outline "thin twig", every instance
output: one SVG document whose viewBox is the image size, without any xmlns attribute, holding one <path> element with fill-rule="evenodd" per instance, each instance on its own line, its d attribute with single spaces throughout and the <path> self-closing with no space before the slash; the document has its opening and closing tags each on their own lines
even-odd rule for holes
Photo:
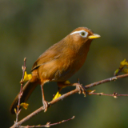
<svg viewBox="0 0 128 128">
<path fill-rule="evenodd" d="M 124 59 L 125 60 L 121 61 L 119 68 L 115 70 L 117 71 L 114 72 L 114 76 L 120 75 L 118 74 L 122 72 L 125 72 L 123 71 L 126 66 L 128 66 L 128 60 Z"/>
<path fill-rule="evenodd" d="M 75 116 L 74 116 L 70 118 L 65 120 L 60 121 L 55 123 L 47 122 L 46 125 L 40 125 L 26 126 L 21 126 L 18 128 L 28 128 L 41 127 L 49 127 L 63 123 L 64 123 L 71 120 L 75 118 Z"/>
<path fill-rule="evenodd" d="M 117 70 L 119 71 L 115 72 L 114 71 L 114 76 L 120 75 L 118 74 L 121 73 L 124 68 L 124 65 L 123 67 L 119 67 Z"/>
<path fill-rule="evenodd" d="M 119 94 L 115 92 L 112 94 L 99 93 L 90 92 L 87 94 L 92 95 L 105 96 L 111 96 L 115 98 L 117 98 L 119 96 L 128 96 L 128 94 Z"/>
<path fill-rule="evenodd" d="M 26 70 L 26 58 L 24 58 L 24 65 L 22 67 L 22 72 L 23 72 L 21 81 L 20 82 L 21 86 L 20 91 L 18 95 L 18 103 L 16 113 L 16 119 L 15 123 L 17 124 L 18 120 L 18 117 L 20 113 L 19 107 L 20 109 L 20 100 L 22 96 L 23 92 L 22 87 L 23 89 L 24 80 L 23 82 L 25 72 Z"/>
<path fill-rule="evenodd" d="M 109 78 L 96 82 L 89 84 L 85 86 L 86 89 L 99 85 L 105 83 L 117 80 L 117 79 L 124 78 L 128 77 L 128 74 L 122 74 L 124 75 L 120 75 Z"/>
</svg>

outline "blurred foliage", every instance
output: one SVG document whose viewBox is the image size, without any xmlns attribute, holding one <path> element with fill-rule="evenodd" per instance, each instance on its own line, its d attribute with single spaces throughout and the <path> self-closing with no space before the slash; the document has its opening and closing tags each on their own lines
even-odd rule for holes
<svg viewBox="0 0 128 128">
<path fill-rule="evenodd" d="M 128 59 L 128 9 L 128 0 L 91 0 L 27 0 L 0 0 L 0 61 L 1 59 L 0 67 L 1 71 L 0 72 L 0 103 L 1 101 L 0 110 L 1 108 L 0 114 L 1 122 L 0 126 L 4 127 L 8 127 L 12 125 L 15 118 L 9 112 L 9 108 L 14 98 L 19 91 L 20 87 L 19 81 L 20 81 L 22 74 L 21 66 L 23 63 L 23 58 L 27 56 L 27 71 L 29 72 L 34 62 L 40 54 L 53 44 L 59 41 L 74 29 L 78 27 L 83 26 L 90 28 L 96 33 L 101 35 L 101 38 L 93 41 L 85 64 L 80 71 L 73 76 L 70 80 L 72 82 L 76 82 L 78 77 L 83 85 L 96 81 L 101 80 L 105 78 L 113 76 L 114 71 L 118 68 L 120 63 L 124 58 Z M 112 127 L 121 128 L 128 128 L 127 114 L 128 110 L 127 104 L 128 97 L 120 97 L 116 99 L 109 97 L 88 96 L 85 98 L 81 95 L 76 94 L 54 105 L 45 113 L 41 113 L 25 123 L 28 124 L 44 124 L 49 121 L 54 122 L 69 118 L 74 115 L 77 117 L 73 120 L 53 127 L 60 128 L 70 127 L 77 128 L 81 127 L 94 128 L 114 128 Z M 95 87 L 97 92 L 111 93 L 115 92 L 122 93 L 128 93 L 128 79 L 123 79 Z M 38 86 L 28 101 L 30 104 L 27 111 L 23 110 L 20 116 L 20 119 L 42 105 L 41 100 L 40 88 Z M 46 99 L 50 101 L 52 99 L 52 95 L 56 93 L 57 89 L 56 83 L 51 82 L 51 83 L 45 85 L 45 91 Z M 63 90 L 63 93 L 68 91 L 74 88 L 70 87 Z"/>
</svg>

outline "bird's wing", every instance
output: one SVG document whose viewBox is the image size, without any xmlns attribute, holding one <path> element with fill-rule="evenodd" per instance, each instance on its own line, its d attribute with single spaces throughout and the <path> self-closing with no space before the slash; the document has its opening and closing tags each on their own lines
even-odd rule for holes
<svg viewBox="0 0 128 128">
<path fill-rule="evenodd" d="M 57 44 L 55 44 L 47 50 L 42 54 L 41 54 L 37 60 L 35 62 L 33 66 L 31 71 L 32 71 L 40 67 L 40 66 L 50 62 L 51 61 L 58 59 L 61 55 L 60 52 L 62 53 L 63 51 L 62 50 L 62 46 L 59 45 L 59 48 Z"/>
</svg>

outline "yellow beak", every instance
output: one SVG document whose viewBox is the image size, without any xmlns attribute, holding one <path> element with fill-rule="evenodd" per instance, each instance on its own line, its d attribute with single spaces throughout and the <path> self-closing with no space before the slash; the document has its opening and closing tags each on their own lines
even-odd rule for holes
<svg viewBox="0 0 128 128">
<path fill-rule="evenodd" d="M 90 39 L 94 39 L 102 37 L 101 36 L 97 34 L 92 34 L 94 35 L 91 35 L 87 38 Z"/>
</svg>

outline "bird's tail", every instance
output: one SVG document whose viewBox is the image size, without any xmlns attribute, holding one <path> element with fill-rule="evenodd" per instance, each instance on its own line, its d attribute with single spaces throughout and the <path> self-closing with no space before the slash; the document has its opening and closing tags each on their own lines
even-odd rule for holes
<svg viewBox="0 0 128 128">
<path fill-rule="evenodd" d="M 26 101 L 27 101 L 27 100 L 35 88 L 38 84 L 35 80 L 34 82 L 30 80 L 23 86 L 23 93 L 20 100 L 20 103 L 22 103 Z M 12 104 L 10 108 L 10 112 L 13 114 L 15 114 L 14 109 L 17 108 L 18 102 L 18 95 L 17 95 Z"/>
</svg>

